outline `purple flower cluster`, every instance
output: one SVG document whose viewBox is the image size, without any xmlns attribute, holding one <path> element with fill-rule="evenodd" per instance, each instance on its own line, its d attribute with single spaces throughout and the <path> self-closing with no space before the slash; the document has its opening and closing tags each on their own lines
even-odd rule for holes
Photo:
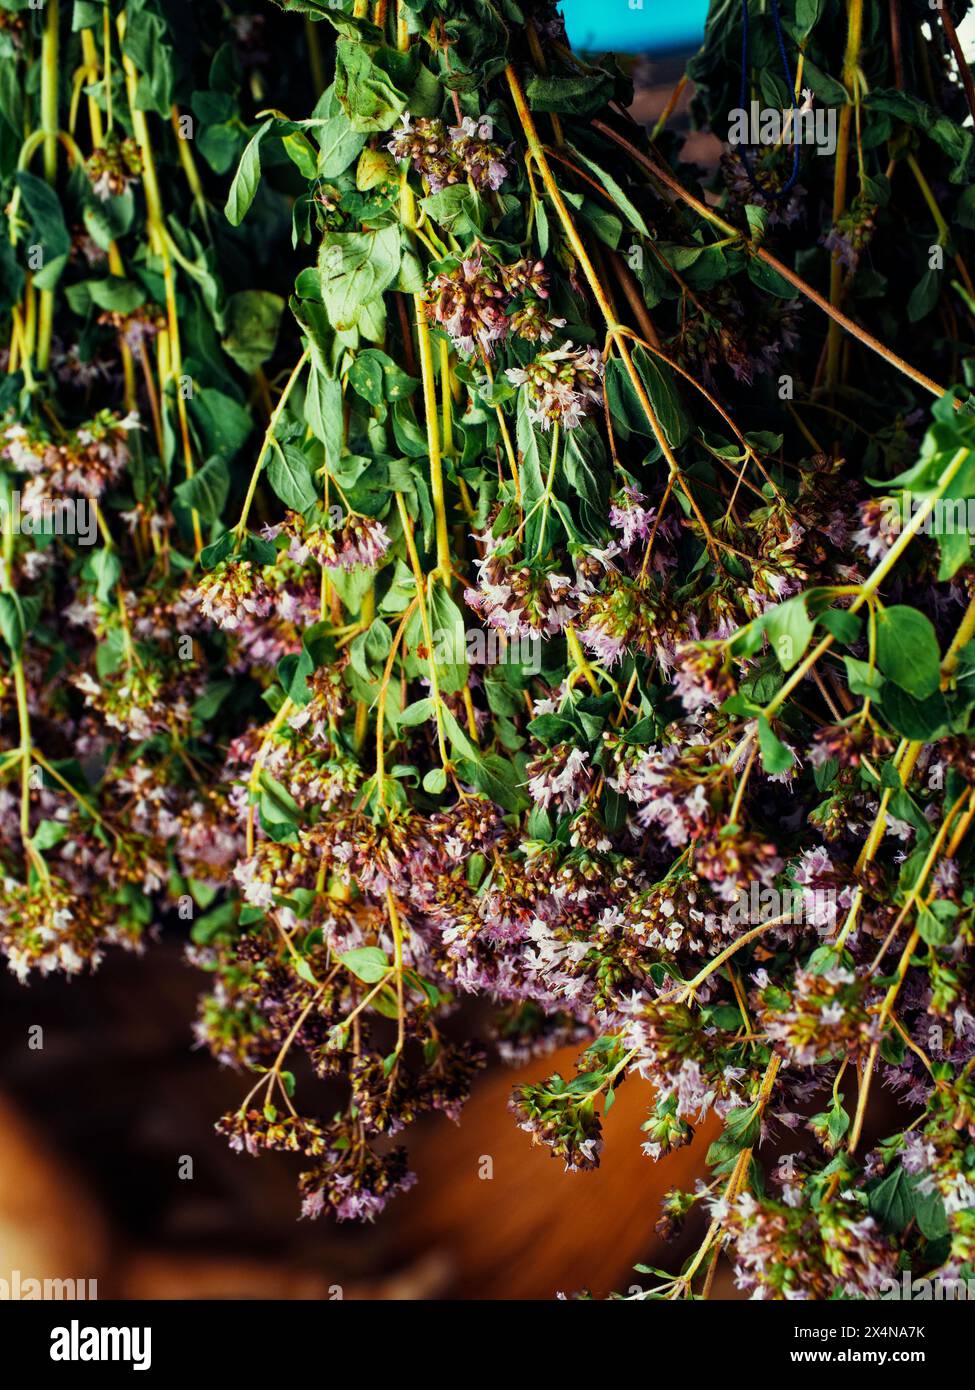
<svg viewBox="0 0 975 1390">
<path fill-rule="evenodd" d="M 388 151 L 399 161 L 409 161 L 433 193 L 469 180 L 476 190 L 498 191 L 508 175 L 504 151 L 494 140 L 493 123 L 486 117 L 464 117 L 457 126 L 449 127 L 440 118 L 413 117 L 407 111 L 387 144 Z"/>
</svg>

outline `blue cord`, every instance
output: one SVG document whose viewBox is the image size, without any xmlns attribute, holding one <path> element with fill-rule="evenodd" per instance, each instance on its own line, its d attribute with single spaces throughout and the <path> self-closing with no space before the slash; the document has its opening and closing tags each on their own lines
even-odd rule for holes
<svg viewBox="0 0 975 1390">
<path fill-rule="evenodd" d="M 745 111 L 748 85 L 749 49 L 750 45 L 748 0 L 742 0 L 742 52 L 739 108 Z M 779 0 L 770 0 L 772 16 L 783 69 L 788 89 L 793 95 L 793 111 L 797 110 L 794 95 L 795 82 L 790 70 L 781 20 Z M 793 129 L 793 165 L 791 174 L 785 185 L 779 191 L 770 193 L 760 189 L 764 196 L 773 199 L 781 199 L 791 192 L 799 177 L 799 147 L 795 136 L 799 133 Z M 747 153 L 743 147 L 742 156 L 745 167 L 753 186 L 758 188 Z"/>
<path fill-rule="evenodd" d="M 748 0 L 742 0 L 742 46 L 741 69 L 739 96 L 739 109 L 744 110 L 747 97 L 747 78 L 750 40 L 749 35 L 749 19 Z"/>
</svg>

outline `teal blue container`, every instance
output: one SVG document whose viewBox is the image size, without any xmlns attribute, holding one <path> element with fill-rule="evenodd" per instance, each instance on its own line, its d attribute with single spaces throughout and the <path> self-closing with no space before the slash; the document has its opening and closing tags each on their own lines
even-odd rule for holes
<svg viewBox="0 0 975 1390">
<path fill-rule="evenodd" d="M 561 6 L 571 46 L 578 51 L 640 53 L 655 56 L 698 49 L 702 43 L 709 0 L 564 0 Z"/>
</svg>

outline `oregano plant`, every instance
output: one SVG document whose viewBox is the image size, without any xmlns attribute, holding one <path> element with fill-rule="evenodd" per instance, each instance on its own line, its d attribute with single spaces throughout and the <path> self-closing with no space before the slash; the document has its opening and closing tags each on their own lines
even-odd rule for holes
<svg viewBox="0 0 975 1390">
<path fill-rule="evenodd" d="M 572 1170 L 596 1167 L 620 1085 L 644 1091 L 647 1168 L 706 1129 L 697 1186 L 666 1193 L 658 1232 L 699 1234 L 686 1262 L 642 1270 L 635 1300 L 707 1298 L 724 1257 L 746 1295 L 775 1299 L 874 1299 L 900 1278 L 975 1278 L 975 901 L 973 885 L 975 654 L 975 343 L 975 90 L 957 34 L 967 0 L 713 0 L 703 45 L 653 129 L 635 123 L 626 65 L 573 52 L 550 0 L 0 0 L 0 509 L 3 525 L 0 577 L 0 948 L 16 977 L 86 974 L 118 947 L 151 954 L 158 931 L 180 934 L 205 980 L 194 1034 L 240 1081 L 240 1101 L 217 1125 L 235 1149 L 294 1153 L 302 1216 L 371 1221 L 410 1186 L 409 1125 L 432 1110 L 456 1120 L 489 1057 L 538 1067 L 512 1095 L 513 1121 Z M 690 79 L 695 121 L 724 147 L 710 170 L 683 161 L 670 115 Z M 575 1073 L 548 1075 L 547 1053 L 572 1043 Z"/>
</svg>

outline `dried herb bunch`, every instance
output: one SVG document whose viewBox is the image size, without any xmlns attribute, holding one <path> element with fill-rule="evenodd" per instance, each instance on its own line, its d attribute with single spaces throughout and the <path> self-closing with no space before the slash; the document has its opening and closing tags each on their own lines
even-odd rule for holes
<svg viewBox="0 0 975 1390">
<path fill-rule="evenodd" d="M 975 610 L 969 510 L 975 491 L 973 167 L 975 92 L 955 36 L 968 5 L 781 0 L 742 6 L 713 3 L 704 47 L 692 62 L 697 119 L 727 145 L 714 176 L 683 163 L 666 115 L 649 135 L 626 116 L 632 89 L 619 67 L 576 57 L 548 0 L 278 0 L 257 6 L 172 0 L 0 0 L 2 571 L 0 947 L 17 976 L 93 969 L 111 945 L 141 950 L 157 921 L 189 933 L 189 957 L 210 975 L 195 1027 L 199 1041 L 254 1082 L 218 1127 L 237 1149 L 299 1153 L 302 1213 L 369 1220 L 414 1181 L 400 1135 L 424 1111 L 457 1118 L 489 1048 L 518 1063 L 577 1042 L 579 1071 L 517 1088 L 516 1121 L 573 1169 L 594 1167 L 617 1086 L 645 1086 L 648 1164 L 687 1142 L 707 1120 L 715 1137 L 697 1190 L 667 1194 L 661 1231 L 702 1215 L 700 1247 L 677 1274 L 651 1270 L 647 1299 L 706 1296 L 724 1250 L 743 1288 L 762 1298 L 872 1297 L 900 1270 L 967 1278 L 975 1259 L 975 1040 L 971 821 L 975 818 Z M 473 1044 L 456 1016 L 469 995 L 494 1004 L 494 1034 Z"/>
</svg>

